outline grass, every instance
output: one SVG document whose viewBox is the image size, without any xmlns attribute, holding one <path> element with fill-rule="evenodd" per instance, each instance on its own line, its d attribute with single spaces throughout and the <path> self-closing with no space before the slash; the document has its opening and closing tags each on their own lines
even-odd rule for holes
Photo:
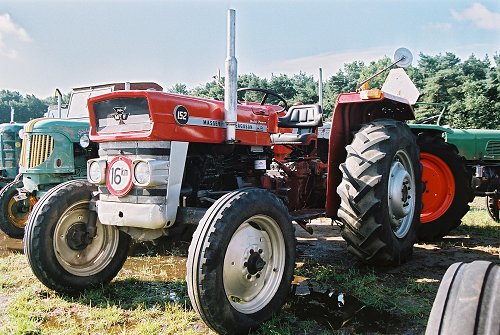
<svg viewBox="0 0 500 335">
<path fill-rule="evenodd" d="M 24 255 L 15 253 L 0 256 L 0 334 L 149 334 L 216 334 L 207 328 L 190 306 L 185 284 L 183 263 L 184 259 L 175 256 L 161 257 L 148 252 L 146 257 L 132 257 L 127 261 L 129 266 L 124 268 L 110 285 L 87 291 L 76 297 L 59 294 L 44 287 L 32 274 Z M 252 334 L 315 335 L 331 334 L 384 333 L 396 333 L 419 334 L 423 332 L 439 283 L 438 279 L 419 275 L 418 269 L 408 273 L 404 269 L 377 268 L 351 263 L 335 262 L 324 264 L 306 260 L 296 270 L 297 275 L 309 278 L 308 282 L 335 293 L 331 301 L 311 298 L 299 298 L 292 296 L 282 310 Z M 435 245 L 441 251 L 452 248 L 468 248 L 473 252 L 478 248 L 486 255 L 498 255 L 499 225 L 491 220 L 484 209 L 473 203 L 471 211 L 464 217 L 463 224 L 453 233 L 458 236 L 480 237 L 486 241 L 486 245 L 467 245 L 468 238 L 450 239 Z M 337 307 L 337 296 L 340 292 L 346 295 L 346 306 L 342 308 Z M 350 300 L 356 310 L 347 312 Z M 438 252 L 432 248 L 424 252 Z M 341 323 L 333 325 L 338 317 Z"/>
<path fill-rule="evenodd" d="M 133 278 L 119 274 L 113 283 L 97 289 L 89 290 L 76 297 L 59 294 L 46 288 L 32 275 L 24 255 L 12 254 L 0 259 L 0 334 L 146 334 L 212 334 L 200 320 L 190 306 L 184 281 L 150 281 L 139 279 L 150 276 L 151 268 L 141 268 Z"/>
</svg>

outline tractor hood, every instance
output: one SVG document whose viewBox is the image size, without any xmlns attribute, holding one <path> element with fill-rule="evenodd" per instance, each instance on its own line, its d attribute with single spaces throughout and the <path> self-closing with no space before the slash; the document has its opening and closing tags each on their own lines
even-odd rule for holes
<svg viewBox="0 0 500 335">
<path fill-rule="evenodd" d="M 54 134 L 56 133 L 67 137 L 72 143 L 79 142 L 80 138 L 83 134 L 88 134 L 89 124 L 88 119 L 63 119 L 45 118 L 41 118 L 30 121 L 26 124 L 24 128 L 24 133 L 35 133 Z"/>
<path fill-rule="evenodd" d="M 227 126 L 224 117 L 224 102 L 196 97 L 153 91 L 117 91 L 107 94 L 90 98 L 88 102 L 90 121 L 90 139 L 96 142 L 142 140 L 180 141 L 187 142 L 224 143 L 226 138 L 226 130 Z M 262 105 L 254 103 L 240 103 L 237 107 L 237 114 L 236 135 L 238 143 L 256 145 L 270 145 L 270 138 L 269 133 L 277 133 L 277 111 L 282 107 L 271 105 Z"/>
<path fill-rule="evenodd" d="M 469 130 L 455 129 L 451 129 L 451 132 L 447 132 L 444 134 L 446 141 L 455 145 L 459 150 L 460 155 L 464 156 L 468 161 L 479 161 L 500 160 L 500 130 L 468 129 Z"/>
</svg>

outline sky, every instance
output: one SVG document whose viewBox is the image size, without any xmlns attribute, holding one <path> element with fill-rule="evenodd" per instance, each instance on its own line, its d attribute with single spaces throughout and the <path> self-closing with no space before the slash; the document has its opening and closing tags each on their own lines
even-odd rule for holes
<svg viewBox="0 0 500 335">
<path fill-rule="evenodd" d="M 1 0 L 0 5 L 0 89 L 6 89 L 43 98 L 53 95 L 56 88 L 68 93 L 72 88 L 114 82 L 155 81 L 167 89 L 178 83 L 185 83 L 190 89 L 210 81 L 220 67 L 223 72 L 226 55 L 226 25 L 227 9 L 236 9 L 236 53 L 239 74 L 251 73 L 268 78 L 282 73 L 292 75 L 301 71 L 316 77 L 321 66 L 324 80 L 336 73 L 344 64 L 357 60 L 367 62 L 387 56 L 391 58 L 398 47 L 406 47 L 412 51 L 416 66 L 419 54 L 434 55 L 452 52 L 465 61 L 472 53 L 480 59 L 500 53 L 500 0 L 436 0 L 432 1 L 388 0 L 367 1 L 313 0 L 207 0 L 203 1 L 117 0 L 58 0 Z"/>
</svg>

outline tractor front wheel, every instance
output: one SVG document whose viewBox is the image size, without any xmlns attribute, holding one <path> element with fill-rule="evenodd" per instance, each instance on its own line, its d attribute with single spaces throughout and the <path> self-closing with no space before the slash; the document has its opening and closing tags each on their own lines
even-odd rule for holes
<svg viewBox="0 0 500 335">
<path fill-rule="evenodd" d="M 421 171 L 415 137 L 404 123 L 392 120 L 378 120 L 364 126 L 355 135 L 351 144 L 346 147 L 347 153 L 346 161 L 340 167 L 343 174 L 343 178 L 337 189 L 341 202 L 338 215 L 342 223 L 341 234 L 348 244 L 349 251 L 365 262 L 394 265 L 398 265 L 411 257 L 415 240 L 415 228 L 419 220 L 421 205 Z"/>
<path fill-rule="evenodd" d="M 267 190 L 249 188 L 232 192 L 222 197 L 212 205 L 199 223 L 190 246 L 187 263 L 187 283 L 189 296 L 194 308 L 209 327 L 221 334 L 245 334 L 269 318 L 280 309 L 290 291 L 295 259 L 295 240 L 294 231 L 287 210 L 281 201 Z"/>
<path fill-rule="evenodd" d="M 443 138 L 424 134 L 419 136 L 417 142 L 420 149 L 420 160 L 423 167 L 422 180 L 424 187 L 422 197 L 423 207 L 420 218 L 421 223 L 417 230 L 417 237 L 423 241 L 432 241 L 443 237 L 451 230 L 459 226 L 462 218 L 469 210 L 469 203 L 473 198 L 473 191 L 470 185 L 471 178 L 462 159 L 458 154 L 458 151 L 454 145 L 445 142 Z"/>
<path fill-rule="evenodd" d="M 14 197 L 18 194 L 17 189 L 22 187 L 23 183 L 20 181 L 13 181 L 6 185 L 0 192 L 0 229 L 7 235 L 12 238 L 19 239 L 23 239 L 25 227 L 29 215 L 33 207 L 37 200 L 34 196 L 30 195 L 25 200 L 16 201 Z"/>
<path fill-rule="evenodd" d="M 35 206 L 26 227 L 25 246 L 25 253 L 34 274 L 45 286 L 59 292 L 76 293 L 111 281 L 122 267 L 126 259 L 130 240 L 130 236 L 120 231 L 114 226 L 107 226 L 96 222 L 96 236 L 90 236 L 87 227 L 90 213 L 89 204 L 93 187 L 87 181 L 73 180 L 59 185 L 51 189 Z"/>
</svg>

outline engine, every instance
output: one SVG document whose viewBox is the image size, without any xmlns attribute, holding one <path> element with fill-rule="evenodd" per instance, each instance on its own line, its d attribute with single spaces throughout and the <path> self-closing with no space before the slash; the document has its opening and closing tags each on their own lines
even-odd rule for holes
<svg viewBox="0 0 500 335">
<path fill-rule="evenodd" d="M 271 162 L 272 156 L 272 152 L 269 147 L 257 146 L 212 145 L 191 143 L 187 154 L 185 171 L 181 190 L 182 204 L 185 208 L 186 206 L 195 207 L 208 207 L 222 195 L 233 190 L 244 187 L 261 187 L 261 180 Z"/>
</svg>

